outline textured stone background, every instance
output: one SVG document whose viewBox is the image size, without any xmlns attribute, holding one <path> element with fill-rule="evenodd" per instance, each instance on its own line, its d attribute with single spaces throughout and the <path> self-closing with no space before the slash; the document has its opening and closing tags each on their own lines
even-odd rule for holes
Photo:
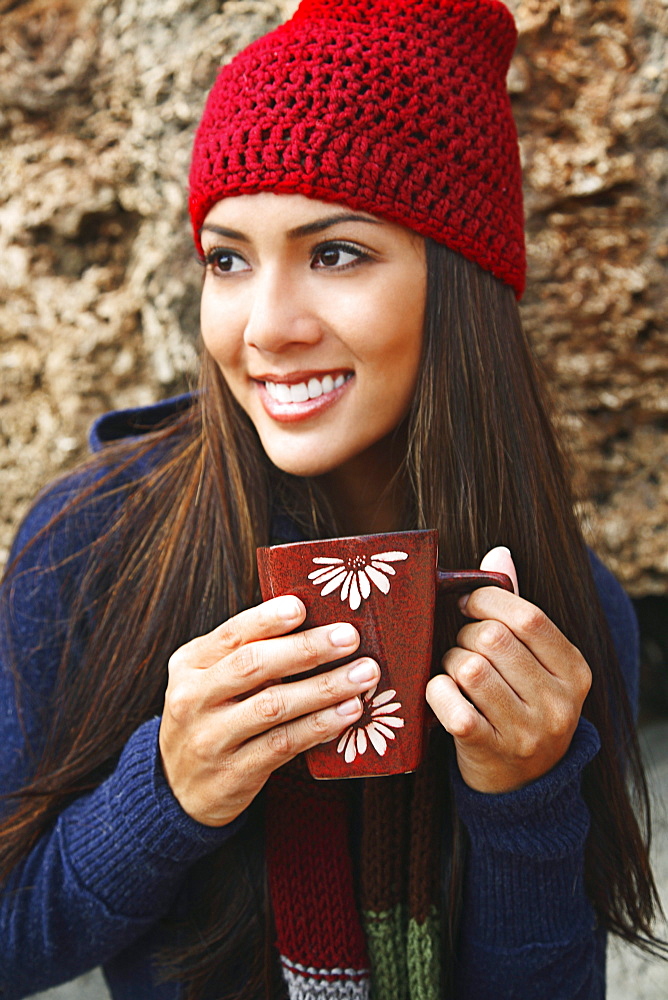
<svg viewBox="0 0 668 1000">
<path fill-rule="evenodd" d="M 151 401 L 184 385 L 195 366 L 199 270 L 192 255 L 185 210 L 185 187 L 192 132 L 217 66 L 255 36 L 271 28 L 296 8 L 295 0 L 0 0 L 0 563 L 18 518 L 40 485 L 82 455 L 89 421 L 107 408 Z M 510 79 L 525 163 L 530 282 L 523 306 L 525 320 L 557 393 L 561 423 L 574 453 L 583 515 L 598 549 L 635 595 L 668 592 L 668 333 L 668 45 L 668 0 L 509 0 L 522 34 Z"/>
</svg>

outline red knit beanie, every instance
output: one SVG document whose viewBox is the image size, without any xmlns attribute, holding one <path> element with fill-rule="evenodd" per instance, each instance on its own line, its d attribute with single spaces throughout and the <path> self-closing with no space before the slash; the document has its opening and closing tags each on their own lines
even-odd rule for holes
<svg viewBox="0 0 668 1000">
<path fill-rule="evenodd" d="M 524 289 L 526 271 L 520 162 L 516 132 L 506 87 L 506 76 L 517 36 L 512 14 L 500 0 L 304 0 L 292 19 L 239 54 L 221 71 L 210 94 L 196 136 L 190 176 L 190 211 L 196 243 L 200 249 L 199 231 L 210 208 L 223 197 L 262 191 L 300 193 L 318 200 L 340 203 L 400 223 L 463 254 L 514 288 L 518 298 Z"/>
</svg>

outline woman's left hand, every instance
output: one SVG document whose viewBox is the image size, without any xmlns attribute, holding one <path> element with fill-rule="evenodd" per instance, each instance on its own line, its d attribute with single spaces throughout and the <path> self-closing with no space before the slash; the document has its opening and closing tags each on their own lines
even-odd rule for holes
<svg viewBox="0 0 668 1000">
<path fill-rule="evenodd" d="M 476 589 L 466 600 L 465 615 L 478 621 L 464 626 L 457 635 L 457 645 L 448 651 L 443 659 L 444 673 L 431 678 L 427 688 L 427 701 L 446 730 L 454 736 L 460 774 L 469 786 L 481 792 L 498 793 L 514 790 L 545 774 L 566 754 L 591 684 L 591 670 L 582 655 L 540 609 L 517 595 L 492 587 Z M 487 554 L 480 568 L 507 573 L 516 582 L 516 575 L 508 549 L 498 548 Z"/>
</svg>

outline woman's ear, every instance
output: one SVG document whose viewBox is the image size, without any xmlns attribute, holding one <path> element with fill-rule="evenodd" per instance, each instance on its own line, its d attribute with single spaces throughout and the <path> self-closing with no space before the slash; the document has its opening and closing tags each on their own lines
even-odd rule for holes
<svg viewBox="0 0 668 1000">
<path fill-rule="evenodd" d="M 510 579 L 513 585 L 515 595 L 519 595 L 519 590 L 516 569 L 509 549 L 504 546 L 498 546 L 489 551 L 483 558 L 480 564 L 480 569 L 492 572 L 500 572 L 506 574 Z"/>
</svg>

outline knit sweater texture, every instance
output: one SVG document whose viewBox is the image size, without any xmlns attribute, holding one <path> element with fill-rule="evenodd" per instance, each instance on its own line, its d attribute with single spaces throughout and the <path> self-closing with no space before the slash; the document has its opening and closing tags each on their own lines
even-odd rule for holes
<svg viewBox="0 0 668 1000">
<path fill-rule="evenodd" d="M 153 955 L 163 941 L 160 919 L 166 915 L 188 916 L 188 885 L 202 860 L 243 829 L 244 816 L 222 829 L 207 828 L 190 819 L 172 795 L 161 769 L 157 743 L 160 718 L 152 718 L 140 725 L 127 743 L 114 771 L 94 790 L 67 806 L 0 890 L 0 998 L 14 1000 L 64 982 L 101 965 L 114 1000 L 179 1000 L 182 991 L 176 983 L 159 983 Z M 605 994 L 605 942 L 583 888 L 584 848 L 590 820 L 580 789 L 582 770 L 599 749 L 599 737 L 591 723 L 581 719 L 567 755 L 548 774 L 518 791 L 494 796 L 471 791 L 456 772 L 453 776 L 457 806 L 470 836 L 456 995 L 464 1000 L 546 1000 L 600 1000 Z M 61 628 L 81 567 L 79 557 L 62 562 L 99 534 L 115 515 L 115 502 L 106 498 L 87 512 L 86 519 L 66 518 L 27 552 L 14 579 L 14 610 L 9 635 L 0 635 L 0 794 L 10 793 L 28 777 L 40 739 L 40 714 L 51 690 L 63 640 Z M 637 626 L 630 602 L 610 573 L 592 556 L 596 581 L 633 704 L 637 703 Z M 183 397 L 151 407 L 107 415 L 94 425 L 90 441 L 94 452 L 116 439 L 138 435 L 189 401 Z M 88 471 L 77 471 L 43 492 L 19 530 L 13 556 L 81 490 L 94 484 Z M 6 653 L 10 642 L 20 653 L 24 696 L 20 718 Z M 298 537 L 283 514 L 277 513 L 282 540 Z M 0 798 L 0 811 L 11 806 Z"/>
</svg>

